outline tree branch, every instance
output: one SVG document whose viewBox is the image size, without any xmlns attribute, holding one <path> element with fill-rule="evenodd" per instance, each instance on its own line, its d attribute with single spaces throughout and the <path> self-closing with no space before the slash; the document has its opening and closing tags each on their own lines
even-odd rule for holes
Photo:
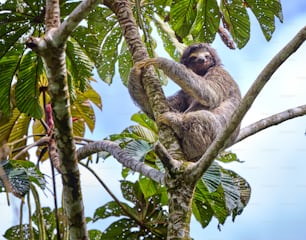
<svg viewBox="0 0 306 240">
<path fill-rule="evenodd" d="M 120 25 L 134 62 L 137 62 L 145 59 L 149 56 L 147 51 L 143 43 L 136 23 L 128 0 L 116 0 L 111 4 L 107 6 L 115 13 L 117 18 Z M 160 114 L 164 112 L 169 111 L 169 107 L 165 96 L 158 78 L 154 71 L 154 67 L 150 67 L 145 69 L 142 73 L 142 82 L 152 110 L 153 110 L 155 119 L 157 119 Z M 159 125 L 159 138 L 161 142 L 166 148 L 169 152 L 173 159 L 184 159 L 184 155 L 180 147 L 179 142 L 171 128 L 165 125 Z M 172 166 L 168 170 L 170 171 L 176 168 L 169 163 L 168 166 Z M 162 158 L 164 157 L 160 156 Z"/>
<path fill-rule="evenodd" d="M 84 0 L 79 4 L 63 22 L 59 27 L 55 37 L 58 40 L 56 41 L 62 43 L 66 41 L 71 34 L 73 30 L 77 27 L 82 20 L 86 18 L 90 11 L 94 9 L 101 1 L 97 0 Z"/>
<path fill-rule="evenodd" d="M 199 161 L 194 164 L 190 164 L 188 168 L 196 178 L 200 178 L 208 168 L 214 160 L 218 154 L 221 149 L 226 145 L 226 141 L 229 137 L 235 130 L 240 123 L 242 119 L 245 115 L 252 105 L 254 101 L 262 89 L 274 73 L 288 57 L 294 53 L 302 44 L 306 39 L 306 26 L 297 33 L 297 34 L 268 64 L 262 71 L 257 78 L 242 100 L 240 105 L 234 114 L 232 119 L 225 130 L 218 136 L 204 154 Z"/>
<path fill-rule="evenodd" d="M 306 115 L 306 105 L 302 105 L 276 114 L 260 120 L 240 130 L 240 133 L 235 143 L 234 144 L 239 142 L 250 136 L 254 135 L 254 134 L 272 126 L 277 125 L 285 121 L 298 117 Z"/>
<path fill-rule="evenodd" d="M 146 176 L 159 183 L 163 184 L 164 182 L 164 174 L 157 170 L 143 163 L 136 160 L 132 157 L 123 149 L 121 149 L 119 145 L 116 143 L 109 141 L 106 140 L 102 141 L 98 141 L 91 143 L 88 144 L 82 147 L 77 150 L 77 155 L 79 160 L 83 159 L 91 155 L 92 154 L 103 151 L 107 151 L 108 152 L 124 166 L 131 169 L 132 170 L 140 173 Z"/>
</svg>

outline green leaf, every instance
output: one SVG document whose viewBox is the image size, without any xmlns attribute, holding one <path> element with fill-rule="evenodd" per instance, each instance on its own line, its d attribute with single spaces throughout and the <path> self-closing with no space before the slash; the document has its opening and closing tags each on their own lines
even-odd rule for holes
<svg viewBox="0 0 306 240">
<path fill-rule="evenodd" d="M 37 185 L 43 190 L 46 188 L 46 181 L 43 175 L 33 162 L 29 161 L 21 160 L 10 160 L 10 164 L 15 168 L 23 168 L 26 172 L 29 178 L 29 180 Z"/>
<path fill-rule="evenodd" d="M 217 160 L 220 161 L 224 163 L 228 163 L 235 162 L 243 163 L 243 161 L 240 161 L 235 153 L 224 151 L 222 152 L 218 155 Z"/>
<path fill-rule="evenodd" d="M 133 65 L 133 62 L 132 57 L 128 48 L 125 41 L 124 41 L 121 48 L 119 58 L 119 71 L 121 79 L 126 86 L 128 82 L 129 73 Z"/>
<path fill-rule="evenodd" d="M 10 113 L 11 109 L 12 102 L 11 99 L 13 100 L 14 99 L 13 95 L 11 98 L 11 84 L 17 68 L 19 64 L 20 55 L 18 55 L 22 53 L 16 52 L 14 53 L 8 54 L 0 59 L 0 72 L 1 70 L 0 79 L 0 98 L 1 96 L 0 105 L 0 111 L 5 115 L 3 116 L 8 117 Z M 1 134 L 0 137 L 1 139 Z"/>
<path fill-rule="evenodd" d="M 235 184 L 231 176 L 225 172 L 222 172 L 221 186 L 222 186 L 224 192 L 226 207 L 231 213 L 233 209 L 235 209 L 239 204 L 240 198 L 240 194 L 238 188 Z"/>
<path fill-rule="evenodd" d="M 40 92 L 39 93 L 38 83 L 42 74 L 43 70 L 43 66 L 41 61 L 34 52 L 30 52 L 24 56 L 22 60 L 18 76 L 18 80 L 16 86 L 15 92 L 16 96 L 16 105 L 20 112 L 25 113 L 37 119 L 39 119 L 43 116 L 43 112 L 40 106 L 39 98 Z"/>
<path fill-rule="evenodd" d="M 101 238 L 101 240 L 109 240 L 111 239 L 116 240 L 137 239 L 138 234 L 133 232 L 135 231 L 131 229 L 133 229 L 137 227 L 136 221 L 124 218 L 122 219 L 121 219 L 112 223 L 104 232 Z"/>
<path fill-rule="evenodd" d="M 192 203 L 192 210 L 193 214 L 197 221 L 201 224 L 202 228 L 205 228 L 210 222 L 213 216 L 213 211 L 209 205 L 202 201 L 195 199 Z"/>
<path fill-rule="evenodd" d="M 67 42 L 66 55 L 67 57 L 67 61 L 66 59 L 68 74 L 70 74 L 73 80 L 75 87 L 77 87 L 82 92 L 84 92 L 89 82 L 89 80 L 92 75 L 93 67 L 94 67 L 92 62 L 91 61 L 83 51 L 80 45 L 72 38 Z"/>
<path fill-rule="evenodd" d="M 123 197 L 127 200 L 135 204 L 137 204 L 137 203 L 139 199 L 140 201 L 143 196 L 139 187 L 139 183 L 138 182 L 134 183 L 129 181 L 124 181 L 126 180 L 122 181 L 121 182 L 121 189 Z"/>
<path fill-rule="evenodd" d="M 101 207 L 97 208 L 94 214 L 93 222 L 94 220 L 94 222 L 98 220 L 107 218 L 112 216 L 116 216 L 117 217 L 125 215 L 125 213 L 122 208 L 117 202 L 113 201 L 107 203 Z M 122 202 L 119 204 L 124 205 L 128 210 L 130 207 L 128 205 Z"/>
<path fill-rule="evenodd" d="M 172 27 L 176 34 L 182 38 L 184 38 L 189 34 L 197 15 L 197 0 L 174 0 L 172 2 L 170 14 L 170 23 Z"/>
<path fill-rule="evenodd" d="M 144 162 L 146 154 L 153 150 L 153 146 L 147 142 L 142 140 L 136 140 L 129 142 L 124 148 L 129 155 L 135 159 Z"/>
<path fill-rule="evenodd" d="M 152 180 L 146 177 L 143 177 L 139 179 L 139 185 L 143 194 L 145 195 L 143 196 L 147 199 L 152 196 L 156 194 L 157 192 L 157 188 L 156 183 Z"/>
<path fill-rule="evenodd" d="M 137 113 L 132 115 L 131 120 L 135 122 L 148 129 L 156 134 L 158 134 L 158 129 L 156 123 L 145 114 L 143 113 Z"/>
<path fill-rule="evenodd" d="M 29 192 L 30 187 L 30 183 L 29 178 L 25 169 L 21 167 L 19 167 L 15 168 L 9 161 L 6 161 L 2 166 L 8 179 L 11 189 L 15 196 L 20 197 L 22 197 Z M 5 191 L 3 183 L 1 179 L 0 182 L 0 192 L 1 192 L 3 187 L 4 191 Z"/>
<path fill-rule="evenodd" d="M 22 25 L 19 21 L 23 22 L 23 20 L 19 18 L 21 17 L 16 17 L 10 13 L 1 13 L 0 15 L 0 22 L 1 26 L 0 31 L 0 58 L 1 58 L 15 45 L 19 45 L 20 48 L 20 44 L 18 44 L 18 40 L 29 30 L 29 25 L 28 21 Z M 15 23 L 18 22 L 18 24 Z M 1 12 L 1 8 L 0 11 Z"/>
<path fill-rule="evenodd" d="M 99 230 L 95 229 L 91 229 L 88 231 L 89 237 L 89 239 L 92 240 L 101 240 L 103 233 Z"/>
<path fill-rule="evenodd" d="M 203 228 L 211 221 L 212 216 L 215 216 L 219 221 L 220 222 L 224 222 L 228 214 L 228 213 L 225 206 L 223 194 L 217 191 L 210 193 L 208 191 L 203 181 L 199 181 L 196 187 L 196 188 L 193 201 L 193 207 L 196 207 L 193 211 L 195 218 L 199 221 Z"/>
<path fill-rule="evenodd" d="M 23 137 L 28 135 L 27 134 L 30 121 L 31 118 L 25 114 L 19 112 L 17 108 L 16 108 L 14 109 L 13 110 L 12 115 L 7 123 L 0 126 L 0 142 L 6 142 L 11 143 L 17 141 L 12 147 L 11 145 L 11 150 L 13 150 L 26 145 L 26 138 Z"/>
<path fill-rule="evenodd" d="M 195 20 L 195 22 L 192 28 L 191 32 L 194 37 L 193 41 L 204 42 L 212 43 L 215 38 L 216 33 L 219 27 L 220 21 L 220 10 L 216 0 L 199 0 L 199 2 L 197 8 L 197 16 Z"/>
<path fill-rule="evenodd" d="M 3 236 L 7 239 L 12 240 L 29 239 L 30 239 L 30 225 L 28 224 L 22 224 L 22 230 L 20 229 L 20 225 L 17 225 L 12 227 L 7 230 Z M 34 233 L 33 239 L 39 239 L 39 235 L 38 231 L 34 228 L 33 227 L 31 231 Z"/>
<path fill-rule="evenodd" d="M 245 1 L 247 5 L 252 11 L 256 17 L 260 25 L 262 31 L 265 37 L 268 42 L 270 40 L 275 29 L 275 23 L 274 16 L 277 16 L 282 23 L 283 19 L 281 5 L 279 1 L 279 0 L 247 0 Z"/>
<path fill-rule="evenodd" d="M 221 182 L 221 177 L 220 166 L 215 162 L 213 162 L 209 168 L 207 170 L 203 176 L 202 179 L 204 181 L 205 185 L 210 193 L 216 191 Z"/>
<path fill-rule="evenodd" d="M 232 219 L 234 220 L 236 216 L 240 214 L 249 201 L 251 189 L 248 183 L 237 174 L 229 170 L 224 169 L 215 162 L 214 163 L 197 184 L 193 201 L 193 213 L 195 217 L 201 224 L 203 228 L 208 224 L 213 216 L 217 218 L 220 224 L 224 223 L 227 217 L 232 215 Z"/>
<path fill-rule="evenodd" d="M 226 24 L 226 26 L 238 47 L 239 48 L 241 48 L 245 46 L 245 45 L 248 41 L 250 37 L 250 22 L 248 14 L 245 7 L 244 6 L 241 2 L 241 0 L 237 0 L 227 1 L 223 0 L 220 7 L 224 17 L 223 20 Z"/>
<path fill-rule="evenodd" d="M 115 63 L 117 62 L 118 58 L 118 45 L 120 44 L 122 37 L 121 27 L 114 27 L 109 33 L 106 38 L 101 50 L 101 53 L 99 57 L 100 61 L 96 63 L 97 70 L 99 75 L 103 81 L 110 84 L 112 82 L 115 72 Z"/>
<path fill-rule="evenodd" d="M 162 40 L 163 46 L 164 48 L 174 61 L 179 61 L 181 54 L 183 51 L 183 47 L 179 48 L 177 47 L 179 46 L 183 46 L 183 44 L 179 44 L 173 31 L 168 24 L 168 23 L 163 22 L 159 17 L 156 17 L 154 20 L 155 26 L 158 32 L 158 33 Z M 166 83 L 167 83 L 166 78 L 162 81 Z"/>
</svg>

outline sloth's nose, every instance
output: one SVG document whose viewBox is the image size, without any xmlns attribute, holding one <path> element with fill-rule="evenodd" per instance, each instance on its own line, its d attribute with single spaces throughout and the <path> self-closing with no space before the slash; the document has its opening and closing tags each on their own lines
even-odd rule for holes
<svg viewBox="0 0 306 240">
<path fill-rule="evenodd" d="M 196 62 L 200 64 L 202 64 L 207 60 L 203 58 L 202 58 L 198 58 Z"/>
</svg>

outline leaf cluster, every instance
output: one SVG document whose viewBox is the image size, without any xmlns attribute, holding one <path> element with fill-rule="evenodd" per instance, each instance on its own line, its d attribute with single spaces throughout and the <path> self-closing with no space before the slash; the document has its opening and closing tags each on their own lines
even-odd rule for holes
<svg viewBox="0 0 306 240">
<path fill-rule="evenodd" d="M 40 171 L 36 167 L 32 162 L 20 160 L 13 160 L 9 161 L 1 161 L 0 164 L 4 171 L 10 186 L 9 192 L 10 190 L 14 195 L 18 197 L 22 197 L 29 192 L 31 183 L 34 183 L 42 189 L 45 189 L 46 183 L 44 177 Z M 5 183 L 3 179 L 4 178 L 0 178 L 0 192 L 4 192 L 9 191 L 5 187 Z"/>
<path fill-rule="evenodd" d="M 167 196 L 166 189 L 148 178 L 141 178 L 134 183 L 126 180 L 121 181 L 121 189 L 124 199 L 130 203 L 111 201 L 95 210 L 93 222 L 110 217 L 116 217 L 120 219 L 115 221 L 102 232 L 98 233 L 98 230 L 89 230 L 90 236 L 95 236 L 100 235 L 100 237 L 94 239 L 165 239 L 167 228 L 167 213 L 164 208 L 165 208 L 167 201 Z"/>
</svg>

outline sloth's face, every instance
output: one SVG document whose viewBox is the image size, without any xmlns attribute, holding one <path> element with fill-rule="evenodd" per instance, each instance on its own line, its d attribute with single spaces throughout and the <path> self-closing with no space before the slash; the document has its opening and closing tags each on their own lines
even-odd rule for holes
<svg viewBox="0 0 306 240">
<path fill-rule="evenodd" d="M 199 75 L 204 76 L 207 71 L 209 68 L 215 65 L 215 62 L 213 57 L 209 51 L 208 50 L 204 48 L 200 48 L 193 52 L 189 55 L 188 60 L 186 66 L 187 67 L 189 68 Z"/>
</svg>

